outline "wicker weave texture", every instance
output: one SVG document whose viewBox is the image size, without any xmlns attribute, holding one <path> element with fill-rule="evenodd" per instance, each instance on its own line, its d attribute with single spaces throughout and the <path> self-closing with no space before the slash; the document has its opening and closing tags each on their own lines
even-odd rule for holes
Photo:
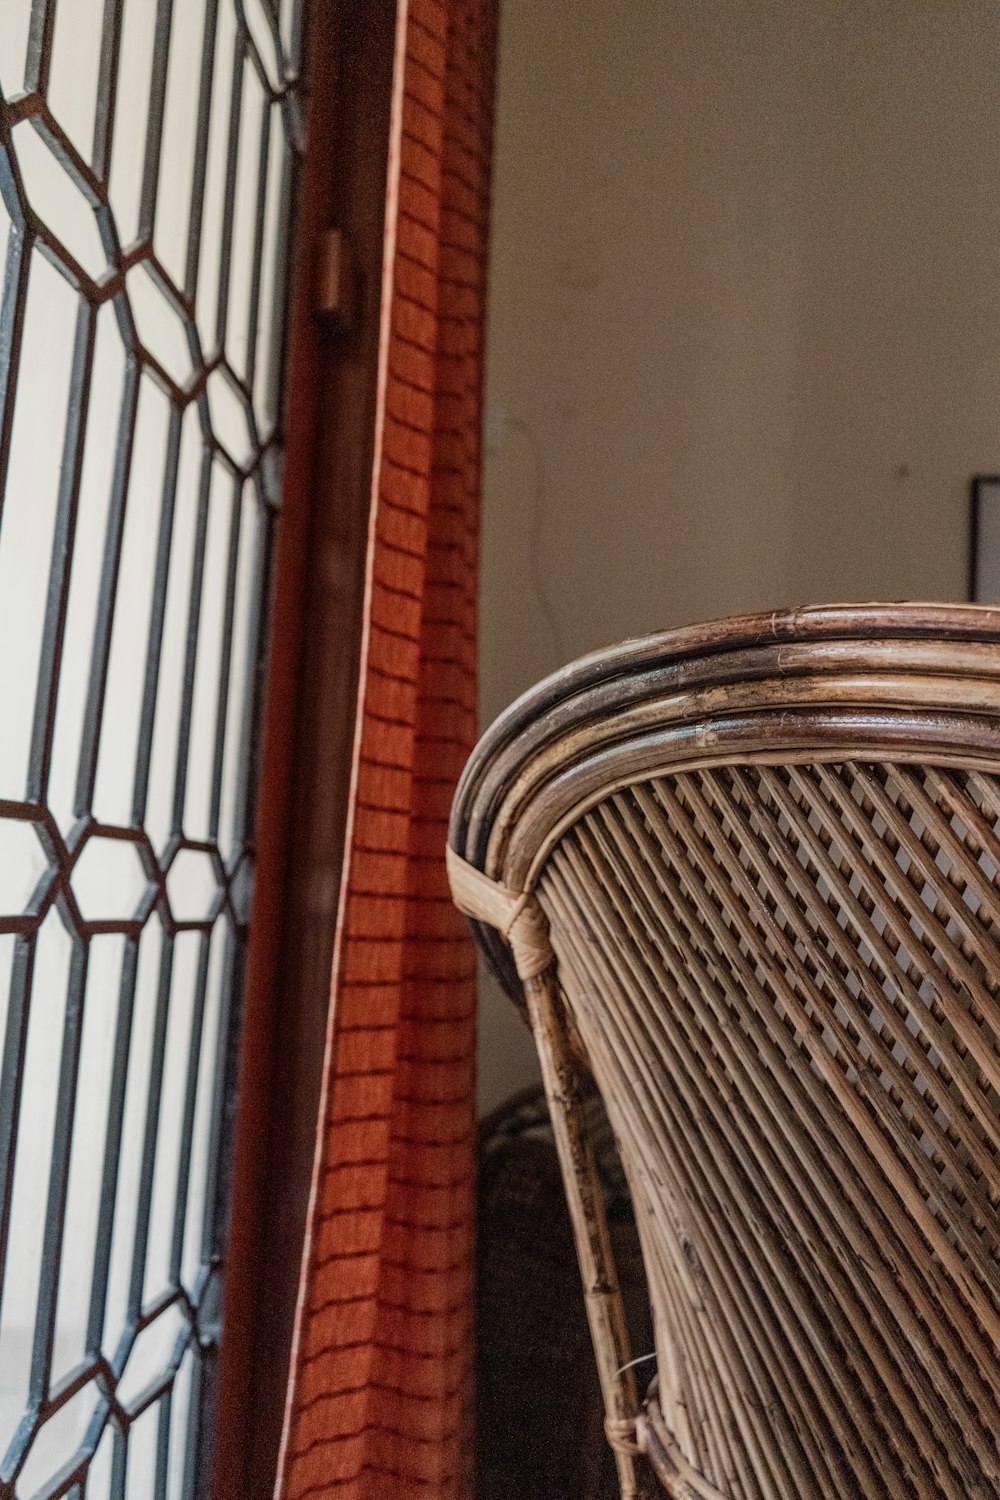
<svg viewBox="0 0 1000 1500">
<path fill-rule="evenodd" d="M 997 946 L 1000 789 L 994 777 L 939 769 L 850 764 L 729 768 L 651 780 L 617 793 L 589 812 L 552 853 L 541 886 L 565 990 L 631 1169 L 640 1215 L 656 1226 L 647 1259 L 659 1344 L 663 1418 L 699 1471 L 729 1494 L 751 1497 L 876 1494 L 960 1497 L 998 1491 L 998 1137 Z"/>
<path fill-rule="evenodd" d="M 488 878 L 531 895 L 548 927 L 554 962 L 523 985 L 543 1061 L 552 1054 L 550 1107 L 579 1128 L 567 1079 L 576 1058 L 594 1077 L 614 1128 L 637 1215 L 655 1330 L 658 1378 L 635 1435 L 671 1495 L 726 1500 L 961 1500 L 1000 1492 L 1000 617 L 957 607 L 892 606 L 768 617 L 638 642 L 570 669 L 514 708 L 470 764 L 452 823 L 453 843 Z M 592 1305 L 614 1285 L 593 1214 L 590 1169 L 571 1132 L 562 1167 L 578 1239 Z M 591 1317 L 599 1363 L 606 1372 L 620 1356 L 621 1340 L 607 1315 Z M 501 958 L 486 915 L 479 937 L 494 964 Z"/>
</svg>

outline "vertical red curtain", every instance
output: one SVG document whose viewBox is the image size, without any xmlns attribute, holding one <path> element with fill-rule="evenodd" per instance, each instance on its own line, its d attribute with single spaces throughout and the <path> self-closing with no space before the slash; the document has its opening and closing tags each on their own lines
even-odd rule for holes
<svg viewBox="0 0 1000 1500">
<path fill-rule="evenodd" d="M 312 1199 L 277 1492 L 284 1500 L 461 1497 L 471 1494 L 475 965 L 469 940 L 449 898 L 443 854 L 451 793 L 476 733 L 476 603 L 484 311 L 496 0 L 399 0 L 387 203 L 377 424 L 354 772 Z"/>
</svg>

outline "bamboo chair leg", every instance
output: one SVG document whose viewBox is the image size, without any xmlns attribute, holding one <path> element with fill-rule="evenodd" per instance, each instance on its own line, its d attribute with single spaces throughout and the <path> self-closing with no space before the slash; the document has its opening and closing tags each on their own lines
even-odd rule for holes
<svg viewBox="0 0 1000 1500">
<path fill-rule="evenodd" d="M 606 1432 L 615 1454 L 622 1500 L 633 1500 L 637 1495 L 635 1424 L 639 1409 L 634 1372 L 628 1367 L 630 1351 L 618 1281 L 613 1261 L 605 1213 L 603 1193 L 581 1103 L 578 1074 L 571 1052 L 552 964 L 540 974 L 522 980 L 541 1065 L 545 1090 L 573 1228 L 606 1415 Z"/>
</svg>

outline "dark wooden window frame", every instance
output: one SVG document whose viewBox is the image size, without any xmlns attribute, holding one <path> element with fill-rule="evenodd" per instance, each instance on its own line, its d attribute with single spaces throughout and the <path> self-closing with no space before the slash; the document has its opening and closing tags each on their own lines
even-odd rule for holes
<svg viewBox="0 0 1000 1500">
<path fill-rule="evenodd" d="M 350 782 L 374 437 L 385 196 L 396 6 L 388 0 L 313 0 L 308 51 L 309 141 L 302 176 L 288 354 L 284 499 L 276 556 L 258 811 L 258 864 L 245 987 L 213 1488 L 216 1500 L 264 1500 L 273 1493 L 313 1159 L 315 1126 L 326 1031 L 332 953 Z M 349 325 L 316 305 L 324 250 L 330 229 L 340 230 L 349 253 L 355 305 Z"/>
</svg>

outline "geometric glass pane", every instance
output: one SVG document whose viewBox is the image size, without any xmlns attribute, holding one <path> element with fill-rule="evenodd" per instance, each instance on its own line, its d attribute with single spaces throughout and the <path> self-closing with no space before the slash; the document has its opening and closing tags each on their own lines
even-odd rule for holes
<svg viewBox="0 0 1000 1500">
<path fill-rule="evenodd" d="M 71 877 L 71 887 L 84 922 L 126 921 L 134 916 L 146 883 L 142 866 L 135 844 L 119 839 L 91 837 L 86 843 L 74 866 Z"/>
<path fill-rule="evenodd" d="M 5 0 L 0 7 L 0 86 L 6 94 L 11 95 L 20 91 L 23 83 L 31 14 L 30 0 Z"/>
<path fill-rule="evenodd" d="M 14 126 L 11 132 L 12 147 L 23 180 L 26 196 L 34 212 L 91 277 L 98 278 L 105 269 L 107 260 L 102 246 L 96 217 L 92 208 L 69 174 L 62 166 L 48 143 L 28 120 Z"/>
<path fill-rule="evenodd" d="M 0 530 L 0 639 L 17 647 L 0 651 L 0 700 L 4 705 L 4 731 L 0 738 L 0 798 L 24 797 L 46 612 L 46 599 L 58 507 L 62 427 L 70 395 L 77 300 L 72 289 L 37 250 L 28 257 L 26 301 L 16 390 L 7 394 L 14 407 Z"/>
<path fill-rule="evenodd" d="M 252 886 L 254 766 L 274 527 L 280 523 L 280 391 L 297 152 L 299 49 L 306 0 L 61 0 L 0 0 L 0 101 L 14 113 L 0 152 L 0 658 L 0 1260 L 0 1495 L 103 1500 L 199 1500 L 207 1492 L 225 1233 L 234 1037 Z"/>
<path fill-rule="evenodd" d="M 211 918 L 218 894 L 218 883 L 214 864 L 207 851 L 183 848 L 177 854 L 167 875 L 167 893 L 173 920 L 178 923 L 194 923 L 203 922 Z"/>
<path fill-rule="evenodd" d="M 64 1 L 57 7 L 49 78 L 46 93 L 47 101 L 54 115 L 81 155 L 88 158 L 93 140 L 100 64 L 101 24 L 105 0 L 72 0 L 70 5 Z"/>
</svg>

